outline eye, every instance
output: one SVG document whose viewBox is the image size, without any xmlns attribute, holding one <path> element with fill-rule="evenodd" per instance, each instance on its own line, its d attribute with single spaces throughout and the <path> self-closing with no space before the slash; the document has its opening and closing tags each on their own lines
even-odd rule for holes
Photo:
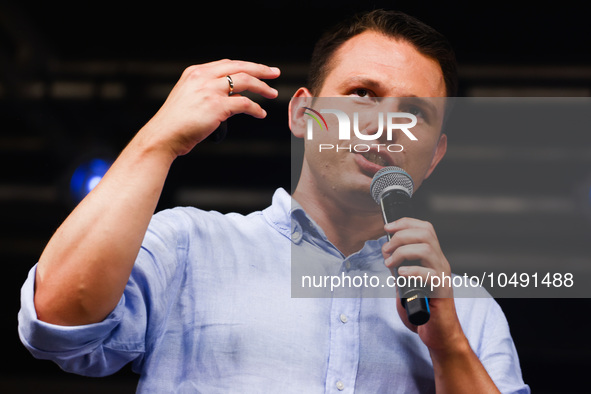
<svg viewBox="0 0 591 394">
<path fill-rule="evenodd" d="M 366 89 L 356 89 L 354 92 L 354 94 L 356 94 L 360 97 L 366 97 L 370 94 L 369 93 Z"/>
<path fill-rule="evenodd" d="M 375 95 L 370 90 L 362 88 L 354 88 L 356 89 L 352 89 L 349 93 L 349 96 L 355 96 L 363 98 L 370 97 L 375 97 Z"/>
<path fill-rule="evenodd" d="M 426 116 L 424 112 L 420 107 L 414 105 L 410 105 L 404 109 L 404 113 L 405 112 L 415 115 L 416 117 L 420 117 L 425 118 Z"/>
</svg>

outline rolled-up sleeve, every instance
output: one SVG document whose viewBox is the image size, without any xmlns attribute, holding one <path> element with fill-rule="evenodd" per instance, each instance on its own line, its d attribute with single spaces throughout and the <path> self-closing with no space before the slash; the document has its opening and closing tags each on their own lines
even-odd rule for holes
<svg viewBox="0 0 591 394">
<path fill-rule="evenodd" d="M 53 360 L 65 371 L 88 376 L 104 376 L 114 373 L 127 363 L 143 355 L 144 349 L 145 315 L 142 319 L 142 311 L 137 308 L 137 304 L 131 307 L 135 297 L 133 289 L 127 289 L 115 309 L 101 322 L 87 325 L 75 326 L 62 326 L 46 323 L 37 318 L 34 302 L 35 266 L 30 271 L 28 277 L 21 290 L 21 308 L 18 315 L 19 324 L 18 328 L 20 340 L 35 358 Z M 138 315 L 134 317 L 128 316 L 124 319 L 125 314 L 134 313 Z M 128 288 L 134 286 L 130 281 Z M 129 319 L 133 324 L 126 323 Z"/>
<path fill-rule="evenodd" d="M 126 364 L 133 361 L 133 370 L 140 372 L 146 351 L 146 343 L 159 335 L 159 331 L 178 290 L 178 282 L 183 272 L 183 266 L 178 262 L 184 259 L 187 247 L 186 226 L 187 221 L 181 209 L 161 211 L 153 217 L 147 232 L 123 294 L 117 306 L 103 321 L 93 324 L 77 326 L 61 326 L 47 323 L 38 319 L 34 303 L 34 295 L 36 266 L 32 268 L 21 290 L 21 309 L 18 315 L 18 330 L 21 341 L 35 358 L 53 360 L 65 371 L 87 376 L 105 376 L 116 372 Z"/>
</svg>

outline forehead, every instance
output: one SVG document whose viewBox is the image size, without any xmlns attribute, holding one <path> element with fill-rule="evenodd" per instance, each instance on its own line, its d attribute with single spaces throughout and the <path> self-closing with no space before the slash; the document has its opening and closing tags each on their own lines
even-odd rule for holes
<svg viewBox="0 0 591 394">
<path fill-rule="evenodd" d="M 328 90 L 336 93 L 335 89 L 351 80 L 360 80 L 373 81 L 380 86 L 381 92 L 374 92 L 380 96 L 393 96 L 445 97 L 446 93 L 445 84 L 441 68 L 436 60 L 422 54 L 410 43 L 402 39 L 393 38 L 377 32 L 368 31 L 353 37 L 341 45 L 335 53 L 331 62 L 330 68 L 323 85 L 323 91 Z"/>
</svg>

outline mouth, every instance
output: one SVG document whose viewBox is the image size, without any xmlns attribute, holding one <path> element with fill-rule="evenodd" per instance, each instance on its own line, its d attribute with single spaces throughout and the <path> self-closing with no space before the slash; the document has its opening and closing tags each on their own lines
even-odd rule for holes
<svg viewBox="0 0 591 394">
<path fill-rule="evenodd" d="M 378 171 L 387 166 L 396 165 L 391 157 L 386 152 L 382 152 L 371 150 L 367 152 L 359 152 L 354 155 L 357 164 L 362 172 L 369 177 L 373 177 Z"/>
<path fill-rule="evenodd" d="M 377 153 L 372 151 L 362 153 L 361 154 L 364 158 L 370 162 L 382 167 L 388 166 L 389 164 L 385 158 Z"/>
</svg>

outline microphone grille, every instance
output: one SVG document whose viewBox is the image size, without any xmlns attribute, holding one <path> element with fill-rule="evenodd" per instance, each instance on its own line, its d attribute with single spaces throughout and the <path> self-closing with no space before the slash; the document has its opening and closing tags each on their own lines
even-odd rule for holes
<svg viewBox="0 0 591 394">
<path fill-rule="evenodd" d="M 396 166 L 389 166 L 381 169 L 374 175 L 370 189 L 371 194 L 378 205 L 380 202 L 380 196 L 385 189 L 391 186 L 397 186 L 403 189 L 412 197 L 414 184 L 410 175 L 400 168 Z"/>
</svg>

